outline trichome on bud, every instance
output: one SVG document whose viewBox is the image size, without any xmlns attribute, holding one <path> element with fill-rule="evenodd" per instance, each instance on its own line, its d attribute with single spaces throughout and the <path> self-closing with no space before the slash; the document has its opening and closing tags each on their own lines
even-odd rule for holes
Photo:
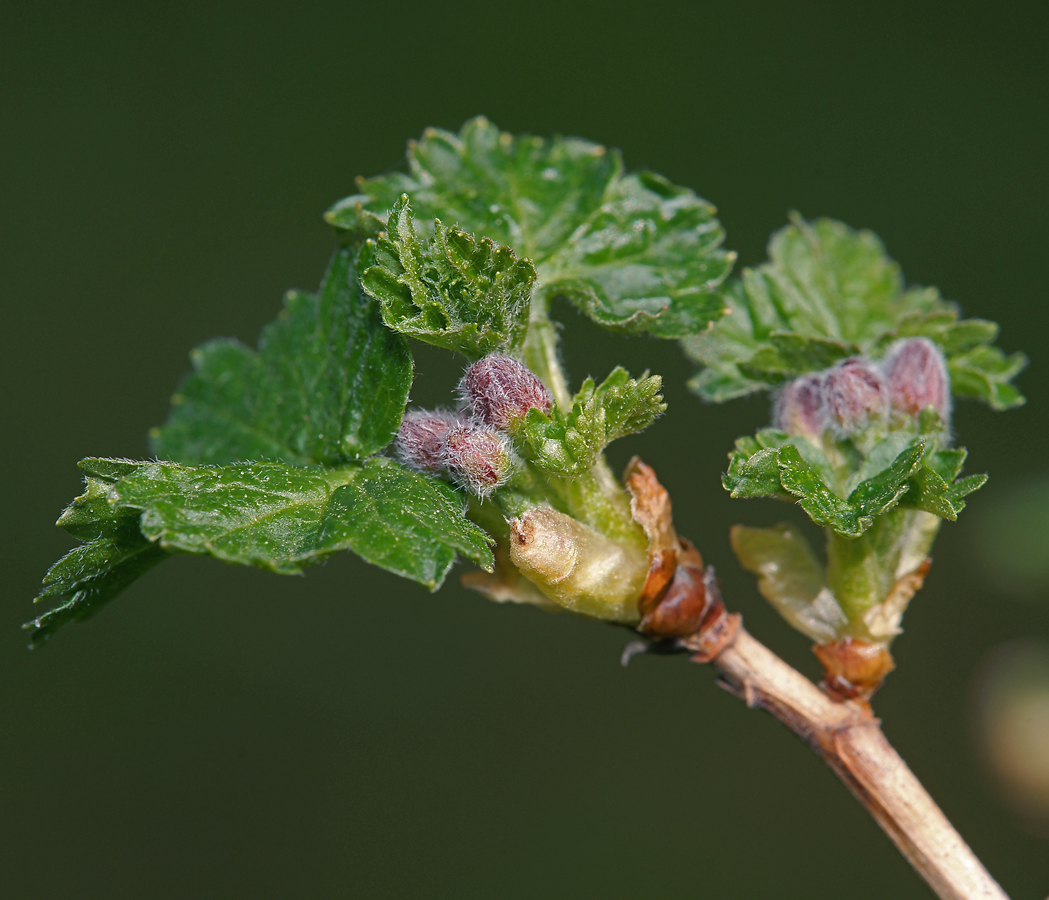
<svg viewBox="0 0 1049 900">
<path fill-rule="evenodd" d="M 773 409 L 773 426 L 793 435 L 803 436 L 817 442 L 827 426 L 828 414 L 822 374 L 808 374 L 800 377 L 784 386 L 777 395 Z"/>
<path fill-rule="evenodd" d="M 459 417 L 452 413 L 436 410 L 413 410 L 405 413 L 400 424 L 395 446 L 398 458 L 408 467 L 418 471 L 437 474 L 445 471 L 444 450 L 445 440 L 451 430 L 461 424 Z"/>
<path fill-rule="evenodd" d="M 469 366 L 460 384 L 462 398 L 469 411 L 483 423 L 503 431 L 513 431 L 532 408 L 548 413 L 552 404 L 551 396 L 540 380 L 524 365 L 511 357 L 500 354 L 491 354 Z"/>
<path fill-rule="evenodd" d="M 838 364 L 827 371 L 823 379 L 824 396 L 831 422 L 848 436 L 857 435 L 873 424 L 886 421 L 889 410 L 889 394 L 883 376 L 877 367 L 862 357 L 853 357 Z"/>
<path fill-rule="evenodd" d="M 896 411 L 908 416 L 916 416 L 929 406 L 933 407 L 944 422 L 948 421 L 950 410 L 950 385 L 946 364 L 942 353 L 932 341 L 926 338 L 911 338 L 896 342 L 891 346 L 882 363 L 892 407 Z"/>
<path fill-rule="evenodd" d="M 491 428 L 470 424 L 461 424 L 452 428 L 445 437 L 442 450 L 443 463 L 446 470 L 457 483 L 481 497 L 486 497 L 507 481 L 513 470 L 515 460 L 506 436 Z"/>
</svg>

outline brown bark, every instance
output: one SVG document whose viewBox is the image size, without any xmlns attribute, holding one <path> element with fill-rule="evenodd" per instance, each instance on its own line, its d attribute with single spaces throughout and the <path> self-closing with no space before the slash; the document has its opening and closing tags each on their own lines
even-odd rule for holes
<svg viewBox="0 0 1049 900">
<path fill-rule="evenodd" d="M 980 898 L 1008 899 L 888 741 L 867 703 L 857 701 L 835 702 L 739 626 L 713 659 L 724 687 L 750 705 L 768 711 L 808 743 L 823 758 L 870 813 L 929 886 L 942 900 L 976 900 Z M 696 655 L 697 661 L 706 661 L 702 652 Z"/>
</svg>

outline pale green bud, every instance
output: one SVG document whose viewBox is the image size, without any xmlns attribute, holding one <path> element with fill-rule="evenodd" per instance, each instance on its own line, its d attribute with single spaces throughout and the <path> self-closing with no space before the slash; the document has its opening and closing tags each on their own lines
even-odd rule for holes
<svg viewBox="0 0 1049 900">
<path fill-rule="evenodd" d="M 642 547 L 621 544 L 607 538 L 567 515 L 548 507 L 539 507 L 527 511 L 519 518 L 511 520 L 510 556 L 517 568 L 551 600 L 571 611 L 610 621 L 634 624 L 640 620 L 638 599 L 648 574 L 649 562 L 647 551 Z"/>
</svg>

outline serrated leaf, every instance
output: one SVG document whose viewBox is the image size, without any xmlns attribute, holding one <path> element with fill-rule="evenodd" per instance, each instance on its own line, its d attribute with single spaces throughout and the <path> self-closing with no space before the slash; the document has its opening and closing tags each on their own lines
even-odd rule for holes
<svg viewBox="0 0 1049 900">
<path fill-rule="evenodd" d="M 390 212 L 387 233 L 365 243 L 358 266 L 364 288 L 380 302 L 384 323 L 396 331 L 444 348 L 459 351 L 474 360 L 494 351 L 510 352 L 522 342 L 527 328 L 530 295 L 536 275 L 532 262 L 517 258 L 512 250 L 485 237 L 475 238 L 468 233 L 436 223 L 430 241 L 425 245 L 417 238 L 407 195 L 401 195 Z"/>
<path fill-rule="evenodd" d="M 244 463 L 218 467 L 187 467 L 169 463 L 148 464 L 115 485 L 112 492 L 115 504 L 141 510 L 140 529 L 152 541 L 170 551 L 204 553 L 229 562 L 252 565 L 291 575 L 339 550 L 350 549 L 379 566 L 392 565 L 395 572 L 435 589 L 444 579 L 458 550 L 483 565 L 492 565 L 487 536 L 464 517 L 461 500 L 452 488 L 385 459 L 374 458 L 363 464 L 334 469 L 309 469 L 264 462 Z"/>
<path fill-rule="evenodd" d="M 354 197 L 350 197 L 330 208 L 325 215 L 326 220 L 331 224 L 341 239 L 348 243 L 356 243 L 369 238 L 375 238 L 385 230 L 385 223 L 379 217 L 364 209 L 362 204 Z"/>
<path fill-rule="evenodd" d="M 900 501 L 901 505 L 924 510 L 949 521 L 955 521 L 958 515 L 966 506 L 964 498 L 987 482 L 987 476 L 983 474 L 969 476 L 958 480 L 967 452 L 963 447 L 929 454 L 911 482 L 910 488 Z"/>
<path fill-rule="evenodd" d="M 689 190 L 673 185 L 659 175 L 644 172 L 621 177 L 610 184 L 599 211 L 577 230 L 561 252 L 540 271 L 547 297 L 565 296 L 601 326 L 630 333 L 646 332 L 662 338 L 676 338 L 701 333 L 726 310 L 715 289 L 731 271 L 734 257 L 720 250 L 724 235 L 715 215 L 716 209 Z"/>
<path fill-rule="evenodd" d="M 877 475 L 862 482 L 844 500 L 831 489 L 815 467 L 803 459 L 793 445 L 787 445 L 779 450 L 780 480 L 784 488 L 798 499 L 798 503 L 817 524 L 828 526 L 844 536 L 857 537 L 872 526 L 875 518 L 893 507 L 907 490 L 909 480 L 917 471 L 925 451 L 924 440 L 915 441 L 888 466 Z"/>
<path fill-rule="evenodd" d="M 630 377 L 628 370 L 617 366 L 596 389 L 591 379 L 587 379 L 577 396 L 577 400 L 592 398 L 604 412 L 606 441 L 611 442 L 625 436 L 643 431 L 653 423 L 667 408 L 661 393 L 662 378 L 658 375 L 652 376 L 646 370 L 637 380 Z"/>
<path fill-rule="evenodd" d="M 1027 366 L 1028 359 L 1023 353 L 1015 353 L 1008 356 L 997 347 L 981 345 L 947 360 L 953 392 L 961 396 L 975 397 L 982 400 L 996 410 L 1005 410 L 1023 405 L 1027 400 L 1009 381 Z"/>
<path fill-rule="evenodd" d="M 825 369 L 839 361 L 857 353 L 858 349 L 855 345 L 829 339 L 792 333 L 775 332 L 768 335 L 768 344 L 760 349 L 748 360 L 738 364 L 739 371 L 749 379 L 769 385 L 777 384 L 794 379 L 799 373 L 811 369 Z"/>
<path fill-rule="evenodd" d="M 296 465 L 339 465 L 369 456 L 386 446 L 397 431 L 412 379 L 412 363 L 405 339 L 382 324 L 378 303 L 364 294 L 355 276 L 353 251 L 341 250 L 335 254 L 317 294 L 289 292 L 281 316 L 262 331 L 257 353 L 233 340 L 216 340 L 198 347 L 190 354 L 195 370 L 184 381 L 174 399 L 169 421 L 151 434 L 156 455 L 188 464 L 220 464 L 243 460 L 273 459 Z"/>
<path fill-rule="evenodd" d="M 962 498 L 983 484 L 987 476 L 977 476 L 955 481 L 967 454 L 963 448 L 931 451 L 933 444 L 923 437 L 915 438 L 907 433 L 893 433 L 875 445 L 857 464 L 846 482 L 840 483 L 823 453 L 803 439 L 772 429 L 764 429 L 755 436 L 738 439 L 722 482 L 735 498 L 770 497 L 799 503 L 813 521 L 848 537 L 856 537 L 867 531 L 878 517 L 899 505 L 921 509 L 952 521 L 965 505 Z"/>
<path fill-rule="evenodd" d="M 119 478 L 133 471 L 142 464 L 124 460 L 88 459 L 79 465 L 87 475 L 85 492 L 70 504 L 56 523 L 85 543 L 71 550 L 50 568 L 44 578 L 35 602 L 65 597 L 64 602 L 23 626 L 32 631 L 31 646 L 36 647 L 50 638 L 57 629 L 68 622 L 86 620 L 130 584 L 167 556 L 166 552 L 148 541 L 138 529 L 138 513 L 114 507 L 107 500 L 108 491 Z"/>
<path fill-rule="evenodd" d="M 163 462 L 142 463 L 87 459 L 82 466 L 89 473 L 109 470 L 113 477 L 88 477 L 88 490 L 65 511 L 58 523 L 89 542 L 71 551 L 48 572 L 38 599 L 70 595 L 68 601 L 26 626 L 34 628 L 34 644 L 46 639 L 65 622 L 85 618 L 171 552 L 207 554 L 223 561 L 257 566 L 283 574 L 294 574 L 338 551 L 350 549 L 369 562 L 435 589 L 442 583 L 459 552 L 490 571 L 492 565 L 491 538 L 464 516 L 461 497 L 449 486 L 379 457 L 364 463 L 329 469 L 294 467 L 268 461 L 198 468 Z"/>
<path fill-rule="evenodd" d="M 797 502 L 816 523 L 827 526 L 847 536 L 858 536 L 871 526 L 875 517 L 893 507 L 908 489 L 908 481 L 920 465 L 926 449 L 924 439 L 911 440 L 907 447 L 888 462 L 875 465 L 873 473 L 861 481 L 844 497 L 828 482 L 829 468 L 821 452 L 804 441 L 767 428 L 755 438 L 743 438 L 738 441 L 722 483 L 733 497 L 748 498 L 769 497 Z"/>
<path fill-rule="evenodd" d="M 737 441 L 737 452 L 731 454 L 728 469 L 723 478 L 723 484 L 733 498 L 747 498 L 769 497 L 791 500 L 794 498 L 783 487 L 780 480 L 779 453 L 778 448 L 760 448 L 749 454 L 741 450 Z"/>
<path fill-rule="evenodd" d="M 646 429 L 667 408 L 660 393 L 661 378 L 644 373 L 639 379 L 632 379 L 625 369 L 618 367 L 597 387 L 592 378 L 587 378 L 573 400 L 571 409 L 565 414 L 555 407 L 547 415 L 536 409 L 530 410 L 518 437 L 527 458 L 541 468 L 554 473 L 573 475 L 587 471 L 595 464 L 598 454 L 612 441 Z"/>
<path fill-rule="evenodd" d="M 928 454 L 925 460 L 925 464 L 948 483 L 953 482 L 959 475 L 969 452 L 964 448 L 951 448 Z"/>
<path fill-rule="evenodd" d="M 878 358 L 895 339 L 924 335 L 938 344 L 947 358 L 954 394 L 981 398 L 998 410 L 1021 404 L 1024 400 L 1008 382 L 1027 362 L 1021 353 L 1008 357 L 990 345 L 997 337 L 997 326 L 982 319 L 960 320 L 956 305 L 943 299 L 935 288 L 905 288 L 899 266 L 887 256 L 879 239 L 870 231 L 857 231 L 827 218 L 808 223 L 795 214 L 792 224 L 774 234 L 768 246 L 769 261 L 754 269 L 747 269 L 721 291 L 729 312 L 707 333 L 684 340 L 685 353 L 704 368 L 689 384 L 704 399 L 719 402 L 774 387 L 807 372 L 824 370 L 843 357 L 863 353 Z"/>
<path fill-rule="evenodd" d="M 503 133 L 484 118 L 468 121 L 457 135 L 431 128 L 408 148 L 409 172 L 358 180 L 360 193 L 337 203 L 326 216 L 336 226 L 364 210 L 383 217 L 403 193 L 409 194 L 419 219 L 438 219 L 504 244 L 536 263 L 544 299 L 565 295 L 601 325 L 619 330 L 675 337 L 701 332 L 724 310 L 715 290 L 731 269 L 734 256 L 721 249 L 723 233 L 712 206 L 691 192 L 650 173 L 624 174 L 620 155 L 590 141 L 560 137 L 549 140 Z"/>
<path fill-rule="evenodd" d="M 766 428 L 758 431 L 754 437 L 746 436 L 737 439 L 734 450 L 729 456 L 729 467 L 723 478 L 723 485 L 736 498 L 769 497 L 793 501 L 794 497 L 783 486 L 780 479 L 779 449 L 791 444 L 804 460 L 826 481 L 832 478 L 831 467 L 824 453 L 805 439 L 789 435 L 785 432 L 774 428 Z"/>
</svg>

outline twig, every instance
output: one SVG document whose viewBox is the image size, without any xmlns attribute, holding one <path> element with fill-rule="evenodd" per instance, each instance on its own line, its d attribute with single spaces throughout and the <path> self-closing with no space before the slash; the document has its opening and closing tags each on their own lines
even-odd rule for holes
<svg viewBox="0 0 1049 900">
<path fill-rule="evenodd" d="M 739 626 L 712 659 L 701 650 L 692 657 L 700 662 L 713 661 L 724 687 L 751 706 L 766 710 L 806 741 L 829 765 L 865 807 L 936 894 L 944 900 L 1009 900 L 885 737 L 877 720 L 865 702 L 833 702 L 818 688 Z"/>
</svg>

